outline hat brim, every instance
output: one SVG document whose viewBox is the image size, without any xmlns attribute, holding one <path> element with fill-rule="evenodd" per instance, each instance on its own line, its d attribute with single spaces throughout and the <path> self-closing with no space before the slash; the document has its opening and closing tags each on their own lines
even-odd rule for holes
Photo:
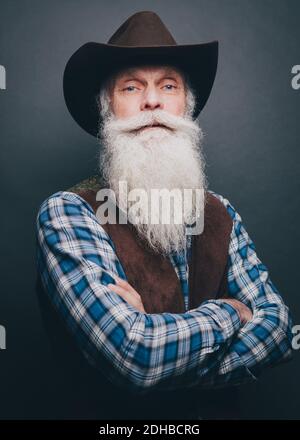
<svg viewBox="0 0 300 440">
<path fill-rule="evenodd" d="M 206 43 L 189 45 L 143 46 L 118 46 L 109 44 L 90 42 L 83 45 L 73 54 L 67 63 L 63 78 L 63 88 L 64 96 L 68 109 L 75 120 L 82 128 L 93 136 L 97 135 L 99 124 L 99 112 L 96 102 L 96 97 L 103 82 L 113 70 L 124 65 L 144 60 L 150 64 L 152 60 L 164 64 L 172 64 L 184 70 L 189 76 L 193 90 L 196 95 L 196 103 L 193 118 L 197 117 L 204 107 L 209 97 L 216 75 L 218 59 L 218 40 Z"/>
</svg>

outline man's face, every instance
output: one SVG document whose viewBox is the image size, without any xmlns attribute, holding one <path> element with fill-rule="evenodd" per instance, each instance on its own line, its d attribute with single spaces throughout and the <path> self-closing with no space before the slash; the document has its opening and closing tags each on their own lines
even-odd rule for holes
<svg viewBox="0 0 300 440">
<path fill-rule="evenodd" d="M 165 207 L 151 202 L 151 192 L 156 189 L 172 191 L 179 191 L 181 195 L 185 189 L 203 189 L 206 185 L 201 147 L 202 131 L 197 122 L 192 119 L 190 114 L 193 109 L 194 98 L 191 91 L 184 81 L 184 75 L 170 66 L 148 66 L 133 66 L 129 69 L 118 72 L 108 87 L 102 109 L 110 109 L 103 112 L 103 119 L 99 127 L 99 141 L 101 145 L 100 170 L 106 186 L 113 190 L 118 204 L 119 198 L 119 182 L 126 182 L 128 191 L 143 190 L 148 197 L 139 201 L 138 205 L 141 223 L 135 224 L 136 231 L 145 239 L 155 251 L 167 254 L 172 250 L 178 252 L 186 247 L 185 224 L 174 223 L 173 214 L 182 208 L 172 208 L 172 220 L 168 223 L 163 222 L 163 213 L 169 210 Z M 194 196 L 193 203 L 184 211 L 184 222 L 192 224 L 196 217 L 196 204 Z M 160 221 L 150 221 L 149 212 Z M 130 198 L 128 204 L 129 210 L 135 201 Z"/>
<path fill-rule="evenodd" d="M 111 108 L 114 114 L 118 118 L 127 118 L 137 115 L 141 112 L 160 109 L 177 116 L 183 116 L 186 104 L 184 79 L 181 73 L 177 69 L 170 66 L 143 66 L 139 67 L 128 68 L 119 72 L 115 79 L 111 88 Z M 149 126 L 141 130 L 153 130 L 153 127 Z"/>
</svg>

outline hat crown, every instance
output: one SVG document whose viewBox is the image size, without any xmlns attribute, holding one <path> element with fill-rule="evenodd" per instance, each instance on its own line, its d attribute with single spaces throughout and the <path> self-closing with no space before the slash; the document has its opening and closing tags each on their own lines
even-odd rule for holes
<svg viewBox="0 0 300 440">
<path fill-rule="evenodd" d="M 178 45 L 167 28 L 158 15 L 151 11 L 140 11 L 131 16 L 118 28 L 108 41 L 108 44 L 119 46 L 140 47 L 149 46 Z"/>
</svg>

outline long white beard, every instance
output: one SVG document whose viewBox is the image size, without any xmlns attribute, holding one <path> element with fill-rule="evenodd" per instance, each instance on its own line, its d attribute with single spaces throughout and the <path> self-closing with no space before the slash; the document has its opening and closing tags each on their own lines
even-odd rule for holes
<svg viewBox="0 0 300 440">
<path fill-rule="evenodd" d="M 118 204 L 119 196 L 119 181 L 127 182 L 128 191 L 139 188 L 145 190 L 151 201 L 151 189 L 165 189 L 169 190 L 178 189 L 183 193 L 183 189 L 200 190 L 206 190 L 207 184 L 204 169 L 205 164 L 202 153 L 201 144 L 203 133 L 197 122 L 188 117 L 179 117 L 161 110 L 143 112 L 135 117 L 124 119 L 116 118 L 111 113 L 103 122 L 98 136 L 103 149 L 100 153 L 100 170 L 103 180 L 107 186 L 114 191 Z M 190 208 L 184 210 L 182 223 L 177 225 L 174 221 L 163 225 L 161 211 L 156 213 L 159 219 L 159 224 L 152 224 L 149 220 L 149 204 L 139 200 L 140 218 L 145 220 L 134 225 L 138 233 L 149 245 L 152 251 L 167 255 L 171 252 L 180 253 L 186 246 L 186 230 L 185 225 L 194 223 L 199 214 L 199 206 L 196 207 L 196 200 L 193 196 Z M 149 125 L 155 122 L 174 129 L 152 128 L 136 132 L 131 131 L 145 125 Z"/>
</svg>

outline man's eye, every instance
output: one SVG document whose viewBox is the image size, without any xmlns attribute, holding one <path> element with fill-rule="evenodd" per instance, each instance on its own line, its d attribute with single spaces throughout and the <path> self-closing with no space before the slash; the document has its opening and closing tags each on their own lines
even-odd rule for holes
<svg viewBox="0 0 300 440">
<path fill-rule="evenodd" d="M 134 86 L 127 86 L 127 87 L 122 90 L 128 91 L 126 90 L 130 89 L 133 89 L 137 87 Z"/>
<path fill-rule="evenodd" d="M 174 89 L 177 87 L 171 84 L 167 84 L 164 86 L 162 87 L 173 87 Z M 167 90 L 172 90 L 170 88 Z"/>
</svg>

